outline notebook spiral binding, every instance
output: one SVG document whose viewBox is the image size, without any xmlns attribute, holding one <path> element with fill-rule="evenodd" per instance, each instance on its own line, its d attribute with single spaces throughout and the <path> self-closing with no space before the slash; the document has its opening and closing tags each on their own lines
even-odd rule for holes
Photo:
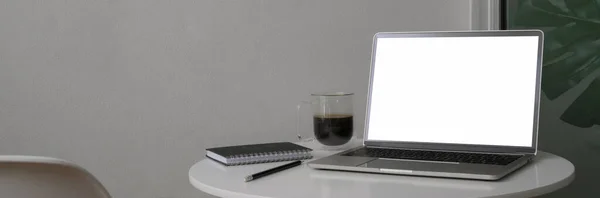
<svg viewBox="0 0 600 198">
<path fill-rule="evenodd" d="M 293 150 L 289 151 L 285 151 L 271 152 L 251 154 L 237 155 L 230 157 L 230 161 L 231 161 L 230 165 L 234 166 L 237 165 L 241 165 L 261 163 L 275 162 L 284 161 L 298 160 L 311 159 L 312 157 L 310 151 L 302 150 Z"/>
</svg>

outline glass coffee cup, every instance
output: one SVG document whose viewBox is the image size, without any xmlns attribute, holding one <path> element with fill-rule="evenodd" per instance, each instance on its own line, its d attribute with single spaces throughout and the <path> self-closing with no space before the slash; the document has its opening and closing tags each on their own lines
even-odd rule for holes
<svg viewBox="0 0 600 198">
<path fill-rule="evenodd" d="M 354 133 L 353 93 L 341 92 L 328 92 L 326 93 L 313 93 L 310 100 L 301 102 L 297 107 L 297 133 L 300 140 L 305 142 L 310 141 L 314 141 L 319 143 L 322 149 L 329 150 L 336 150 L 342 148 L 353 139 Z M 312 128 L 312 134 L 309 133 L 310 129 L 306 129 L 302 127 L 302 106 L 310 106 L 311 112 Z"/>
</svg>

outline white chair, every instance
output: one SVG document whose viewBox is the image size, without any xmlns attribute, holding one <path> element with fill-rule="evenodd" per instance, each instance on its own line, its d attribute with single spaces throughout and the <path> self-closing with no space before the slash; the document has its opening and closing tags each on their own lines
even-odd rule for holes
<svg viewBox="0 0 600 198">
<path fill-rule="evenodd" d="M 13 198 L 110 198 L 110 195 L 100 182 L 86 170 L 74 164 L 64 160 L 46 157 L 28 156 L 13 156 L 15 155 L 4 156 L 0 155 L 0 197 Z"/>
</svg>

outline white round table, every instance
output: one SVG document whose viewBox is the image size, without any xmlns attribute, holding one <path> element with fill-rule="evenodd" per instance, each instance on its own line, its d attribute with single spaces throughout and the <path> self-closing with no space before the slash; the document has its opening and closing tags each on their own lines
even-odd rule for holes
<svg viewBox="0 0 600 198">
<path fill-rule="evenodd" d="M 313 198 L 317 197 L 336 198 L 362 198 L 373 197 L 378 198 L 395 197 L 532 197 L 548 193 L 566 186 L 574 179 L 574 165 L 567 160 L 559 156 L 540 151 L 533 162 L 498 181 L 482 181 L 424 177 L 345 172 L 312 169 L 305 164 L 249 182 L 244 182 L 244 177 L 251 174 L 283 164 L 288 162 L 283 162 L 227 167 L 209 159 L 204 159 L 193 165 L 189 171 L 189 179 L 191 184 L 198 189 L 207 193 L 220 197 L 244 197 L 263 198 L 267 197 L 280 198 Z M 333 154 L 334 152 L 315 150 L 313 154 L 315 159 Z"/>
</svg>

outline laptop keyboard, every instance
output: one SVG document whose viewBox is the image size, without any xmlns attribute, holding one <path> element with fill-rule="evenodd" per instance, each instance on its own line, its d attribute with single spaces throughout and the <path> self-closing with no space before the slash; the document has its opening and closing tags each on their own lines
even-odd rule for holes
<svg viewBox="0 0 600 198">
<path fill-rule="evenodd" d="M 346 156 L 353 156 L 372 157 L 383 158 L 402 159 L 413 160 L 436 161 L 451 162 L 480 164 L 501 165 L 507 165 L 523 156 L 517 155 L 507 155 L 491 154 L 469 153 L 450 152 L 436 151 L 414 150 L 388 149 L 380 148 L 367 148 L 365 147 L 342 155 Z"/>
</svg>

